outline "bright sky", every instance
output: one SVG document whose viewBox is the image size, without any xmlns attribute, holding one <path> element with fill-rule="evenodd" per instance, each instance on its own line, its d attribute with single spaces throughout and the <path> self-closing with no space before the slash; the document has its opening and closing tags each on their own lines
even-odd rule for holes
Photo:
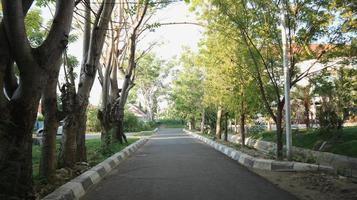
<svg viewBox="0 0 357 200">
<path fill-rule="evenodd" d="M 143 40 L 137 45 L 144 50 L 147 45 L 153 42 L 159 42 L 161 44 L 153 48 L 152 52 L 156 53 L 158 57 L 167 60 L 175 56 L 179 56 L 182 50 L 182 46 L 186 46 L 189 47 L 195 51 L 198 49 L 197 44 L 202 35 L 201 33 L 203 29 L 196 25 L 165 25 L 158 28 L 153 32 L 148 32 Z M 189 12 L 189 6 L 183 2 L 176 2 L 178 3 L 173 3 L 167 7 L 157 12 L 155 16 L 152 18 L 153 22 L 158 22 L 162 23 L 171 22 L 196 22 L 194 14 Z M 92 89 L 90 99 L 90 103 L 94 105 L 99 105 L 101 94 L 101 87 L 97 79 Z M 80 37 L 77 41 L 69 46 L 69 54 L 76 56 L 80 61 L 82 54 L 82 38 Z M 45 19 L 50 19 L 51 17 L 50 13 L 47 9 L 43 9 L 42 14 Z"/>
</svg>

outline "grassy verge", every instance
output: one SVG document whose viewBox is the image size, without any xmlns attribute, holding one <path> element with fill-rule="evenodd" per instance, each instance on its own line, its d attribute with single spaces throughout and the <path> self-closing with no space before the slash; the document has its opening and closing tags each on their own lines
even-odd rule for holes
<svg viewBox="0 0 357 200">
<path fill-rule="evenodd" d="M 347 127 L 342 130 L 321 130 L 317 129 L 305 130 L 293 130 L 293 146 L 316 150 L 320 147 L 325 140 L 327 143 L 326 147 L 323 151 L 339 154 L 353 157 L 357 157 L 357 127 Z M 266 131 L 255 134 L 249 135 L 255 139 L 259 139 L 272 142 L 276 142 L 276 136 L 275 131 Z M 285 143 L 285 134 L 283 140 Z"/>
<path fill-rule="evenodd" d="M 53 181 L 49 182 L 39 177 L 39 171 L 38 173 L 39 168 L 41 153 L 41 147 L 37 145 L 32 147 L 32 162 L 33 174 L 34 186 L 36 195 L 39 199 L 54 191 L 54 190 L 70 180 L 78 175 L 72 173 L 64 175 L 58 174 L 57 177 Z M 87 161 L 90 168 L 101 162 L 115 153 L 120 151 L 129 145 L 141 138 L 139 137 L 133 137 L 128 139 L 128 144 L 115 143 L 110 146 L 108 151 L 104 153 L 101 150 L 100 139 L 92 139 L 86 140 L 87 154 Z M 59 150 L 59 141 L 57 141 L 56 149 L 58 154 Z M 60 171 L 65 169 L 61 169 Z"/>
<path fill-rule="evenodd" d="M 150 136 L 154 134 L 154 132 L 152 131 L 140 131 L 142 132 L 137 132 L 130 135 L 130 136 L 137 137 L 146 136 Z"/>
<path fill-rule="evenodd" d="M 100 139 L 92 139 L 86 140 L 87 154 L 87 156 L 88 162 L 90 166 L 94 166 L 99 163 L 103 161 L 108 157 L 109 157 L 117 152 L 121 151 L 122 149 L 138 140 L 140 138 L 128 138 L 128 144 L 124 144 L 116 143 L 110 145 L 109 150 L 108 152 L 103 153 L 101 150 L 101 143 Z M 41 147 L 38 145 L 34 145 L 32 154 L 33 156 L 32 160 L 33 168 L 33 175 L 34 179 L 38 179 L 39 173 L 39 168 L 41 153 Z M 59 142 L 58 140 L 56 147 L 57 145 L 57 152 L 59 152 Z"/>
</svg>

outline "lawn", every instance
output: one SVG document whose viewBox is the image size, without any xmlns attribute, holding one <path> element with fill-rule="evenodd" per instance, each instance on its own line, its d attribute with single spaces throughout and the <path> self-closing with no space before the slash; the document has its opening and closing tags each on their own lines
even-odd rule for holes
<svg viewBox="0 0 357 200">
<path fill-rule="evenodd" d="M 293 146 L 294 146 L 316 150 L 322 142 L 327 141 L 328 145 L 324 151 L 353 157 L 357 157 L 357 127 L 347 127 L 340 131 L 336 130 L 328 130 L 330 131 L 314 129 L 308 130 L 293 130 Z M 255 139 L 259 139 L 267 141 L 276 142 L 276 136 L 275 131 L 266 131 L 255 134 L 250 135 Z M 285 144 L 285 134 L 283 140 Z"/>
<path fill-rule="evenodd" d="M 140 138 L 128 138 L 128 144 L 124 144 L 116 143 L 110 145 L 109 150 L 108 152 L 102 153 L 101 148 L 101 143 L 100 139 L 92 139 L 86 140 L 87 154 L 87 156 L 88 162 L 90 166 L 94 166 L 117 152 L 121 151 L 122 149 L 138 140 Z M 32 153 L 33 157 L 32 159 L 33 169 L 33 176 L 35 180 L 40 178 L 38 177 L 39 173 L 39 168 L 41 153 L 41 147 L 38 145 L 34 145 L 32 149 Z M 57 141 L 57 153 L 59 150 L 59 141 Z"/>
</svg>

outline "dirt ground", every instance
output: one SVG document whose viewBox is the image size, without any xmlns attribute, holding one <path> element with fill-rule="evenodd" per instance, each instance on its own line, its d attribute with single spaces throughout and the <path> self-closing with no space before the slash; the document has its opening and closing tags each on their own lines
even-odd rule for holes
<svg viewBox="0 0 357 200">
<path fill-rule="evenodd" d="M 357 178 L 349 178 L 337 175 L 328 174 L 321 172 L 276 172 L 264 170 L 252 169 L 250 170 L 252 171 L 268 180 L 279 187 L 291 193 L 297 197 L 302 200 L 357 200 Z M 229 146 L 250 155 L 254 157 L 258 157 L 268 159 L 274 159 L 271 155 L 267 155 L 253 148 L 249 148 L 247 147 L 243 148 L 239 145 L 229 142 L 217 141 L 224 145 Z"/>
<path fill-rule="evenodd" d="M 293 194 L 302 200 L 357 200 L 357 179 L 354 179 L 340 176 L 327 174 L 319 172 L 274 172 L 262 170 L 252 169 L 252 171 L 265 178 L 279 187 Z"/>
</svg>

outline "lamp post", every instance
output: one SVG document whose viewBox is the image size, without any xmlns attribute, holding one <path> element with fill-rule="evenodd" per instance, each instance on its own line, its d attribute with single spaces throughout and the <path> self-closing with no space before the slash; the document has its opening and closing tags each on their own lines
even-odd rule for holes
<svg viewBox="0 0 357 200">
<path fill-rule="evenodd" d="M 286 148 L 287 152 L 286 153 L 288 160 L 290 160 L 292 155 L 291 148 L 292 148 L 291 121 L 291 115 L 290 94 L 290 81 L 289 64 L 288 45 L 286 29 L 286 23 L 285 18 L 287 13 L 287 9 L 286 7 L 288 3 L 283 0 L 281 2 L 281 28 L 282 38 L 283 60 L 284 78 L 285 82 L 284 86 L 285 108 L 285 114 L 286 136 Z"/>
</svg>

